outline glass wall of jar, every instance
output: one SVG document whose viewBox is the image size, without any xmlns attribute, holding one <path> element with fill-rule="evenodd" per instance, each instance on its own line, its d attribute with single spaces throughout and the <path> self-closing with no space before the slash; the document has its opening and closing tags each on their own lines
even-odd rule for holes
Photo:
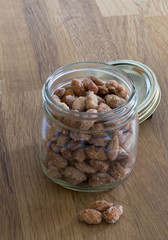
<svg viewBox="0 0 168 240">
<path fill-rule="evenodd" d="M 137 104 L 137 95 L 134 83 L 130 77 L 124 73 L 107 64 L 91 62 L 86 62 L 82 63 L 76 63 L 65 66 L 57 70 L 50 75 L 43 87 L 43 102 L 44 114 L 42 122 L 42 127 L 40 147 L 42 168 L 45 174 L 54 182 L 62 186 L 72 190 L 88 192 L 102 191 L 113 188 L 117 186 L 128 178 L 134 166 L 136 158 L 139 124 L 136 110 Z M 97 76 L 107 83 L 111 80 L 115 80 L 127 89 L 127 99 L 122 105 L 104 112 L 98 112 L 94 110 L 85 112 L 80 112 L 66 108 L 63 102 L 58 102 L 53 96 L 56 89 L 61 88 L 69 89 L 73 79 L 79 79 L 80 81 L 92 75 Z"/>
</svg>

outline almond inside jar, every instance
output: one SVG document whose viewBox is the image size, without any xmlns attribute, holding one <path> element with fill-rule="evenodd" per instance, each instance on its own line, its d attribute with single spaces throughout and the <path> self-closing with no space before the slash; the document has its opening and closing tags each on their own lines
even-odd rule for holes
<svg viewBox="0 0 168 240">
<path fill-rule="evenodd" d="M 45 124 L 44 131 L 44 143 L 46 150 L 46 157 L 43 164 L 46 169 L 48 176 L 58 179 L 64 180 L 73 185 L 78 185 L 83 183 L 93 187 L 97 187 L 124 179 L 131 171 L 135 160 L 134 155 L 131 150 L 133 147 L 133 131 L 132 129 L 134 118 L 121 127 L 107 132 L 106 129 L 114 125 L 114 123 L 104 122 L 95 119 L 97 113 L 103 113 L 114 109 L 126 103 L 128 96 L 127 88 L 114 80 L 108 80 L 107 82 L 95 76 L 91 76 L 83 79 L 73 79 L 69 85 L 55 89 L 52 97 L 59 106 L 65 109 L 76 111 L 76 115 L 81 112 L 84 112 L 86 117 L 92 112 L 93 120 L 80 120 L 71 119 L 54 115 L 53 117 L 57 119 L 70 128 L 70 130 L 62 128 L 48 119 Z M 76 127 L 79 131 L 73 131 L 72 127 Z M 91 131 L 86 133 L 82 131 Z"/>
</svg>

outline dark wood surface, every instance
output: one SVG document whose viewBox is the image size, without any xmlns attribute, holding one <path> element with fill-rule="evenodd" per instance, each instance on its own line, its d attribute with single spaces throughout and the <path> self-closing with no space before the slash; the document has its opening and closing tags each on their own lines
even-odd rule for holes
<svg viewBox="0 0 168 240">
<path fill-rule="evenodd" d="M 167 92 L 168 80 L 168 1 L 164 0 L 79 0 L 34 0 L 0 0 L 0 7 L 0 124 L 0 240 L 47 240 L 51 239 L 64 240 L 104 240 L 108 239 L 119 240 L 149 239 L 164 240 L 168 239 L 168 151 L 167 145 L 168 129 L 168 96 Z M 106 62 L 118 59 L 132 59 L 142 62 L 150 67 L 156 74 L 162 93 L 161 103 L 151 118 L 140 125 L 140 130 L 137 160 L 132 174 L 128 180 L 116 189 L 101 193 L 80 193 L 67 190 L 53 183 L 45 177 L 41 169 L 38 145 L 39 139 L 39 123 L 43 112 L 41 90 L 44 83 L 49 74 L 60 66 L 73 62 L 84 61 L 95 61 Z M 97 226 L 88 226 L 77 221 L 77 213 L 96 199 L 111 200 L 124 206 L 124 213 L 119 222 L 113 225 L 103 223 Z"/>
</svg>

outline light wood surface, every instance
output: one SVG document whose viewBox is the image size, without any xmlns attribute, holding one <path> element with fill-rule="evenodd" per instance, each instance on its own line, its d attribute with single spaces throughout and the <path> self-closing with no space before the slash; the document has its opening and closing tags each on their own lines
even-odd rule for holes
<svg viewBox="0 0 168 240">
<path fill-rule="evenodd" d="M 117 240 L 164 240 L 168 239 L 168 116 L 168 96 L 167 92 L 168 80 L 168 0 L 162 0 L 63 0 L 0 0 L 0 124 L 0 240 L 9 240 L 104 240 L 108 239 Z M 128 180 L 116 189 L 101 193 L 80 193 L 67 190 L 53 183 L 45 177 L 41 169 L 38 145 L 39 139 L 39 123 L 43 112 L 41 90 L 44 83 L 49 74 L 60 66 L 77 61 L 97 61 L 104 62 L 119 59 L 132 59 L 142 62 L 150 67 L 156 74 L 162 93 L 162 100 L 153 117 L 140 125 L 140 131 L 137 160 L 132 174 Z M 119 222 L 113 225 L 103 223 L 97 226 L 88 226 L 77 221 L 77 213 L 88 206 L 91 202 L 99 199 L 104 199 L 113 201 L 124 206 L 124 213 Z"/>
</svg>

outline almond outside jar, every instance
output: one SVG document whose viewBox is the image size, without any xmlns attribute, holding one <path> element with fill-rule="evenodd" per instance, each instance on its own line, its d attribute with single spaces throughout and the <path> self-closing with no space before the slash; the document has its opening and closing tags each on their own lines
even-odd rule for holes
<svg viewBox="0 0 168 240">
<path fill-rule="evenodd" d="M 134 82 L 127 74 L 116 68 L 103 63 L 89 62 L 75 63 L 60 68 L 50 75 L 43 87 L 43 103 L 44 113 L 42 122 L 40 152 L 41 150 L 41 162 L 44 173 L 54 182 L 66 188 L 77 191 L 90 192 L 104 191 L 116 187 L 128 178 L 134 166 L 136 158 L 138 135 L 139 124 L 137 112 L 137 94 Z M 116 89 L 111 84 L 112 82 L 126 89 L 127 95 L 122 100 L 116 92 L 108 92 Z M 119 98 L 120 104 L 115 105 Z"/>
</svg>

